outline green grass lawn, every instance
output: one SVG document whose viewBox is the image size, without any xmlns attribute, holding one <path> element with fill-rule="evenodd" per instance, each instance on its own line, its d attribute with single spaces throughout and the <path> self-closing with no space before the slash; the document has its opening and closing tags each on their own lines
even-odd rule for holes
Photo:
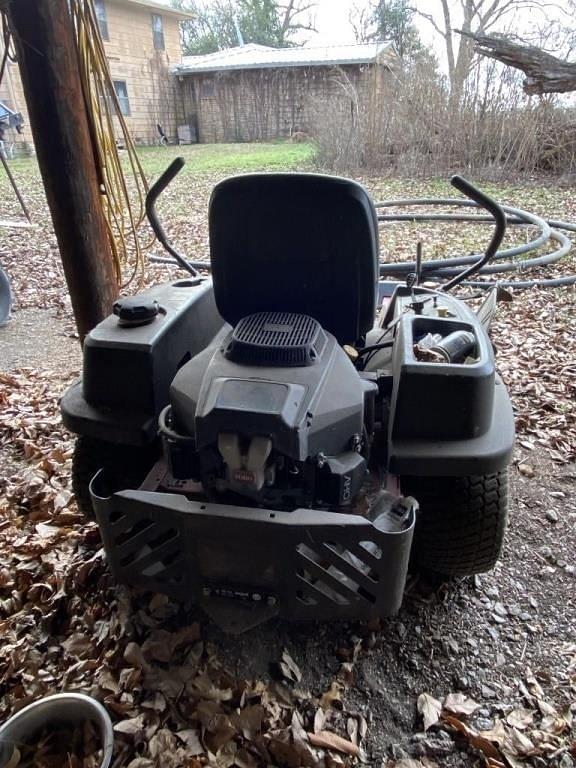
<svg viewBox="0 0 576 768">
<path fill-rule="evenodd" d="M 311 166 L 314 154 L 314 146 L 309 143 L 294 144 L 286 142 L 266 143 L 203 144 L 161 147 L 138 147 L 138 154 L 147 177 L 151 181 L 161 173 L 175 157 L 182 156 L 186 161 L 186 166 L 183 170 L 184 174 L 238 173 L 252 171 L 265 171 L 301 169 Z M 36 157 L 14 159 L 10 164 L 15 175 L 19 180 L 38 173 Z M 125 152 L 120 155 L 127 159 Z"/>
<path fill-rule="evenodd" d="M 138 149 L 146 174 L 155 176 L 162 171 L 174 157 L 181 156 L 187 161 L 185 170 L 189 173 L 208 173 L 226 171 L 234 174 L 242 171 L 275 170 L 301 168 L 312 162 L 314 151 L 313 145 L 307 143 L 295 144 L 284 142 L 271 143 L 201 144 L 196 145 Z"/>
</svg>

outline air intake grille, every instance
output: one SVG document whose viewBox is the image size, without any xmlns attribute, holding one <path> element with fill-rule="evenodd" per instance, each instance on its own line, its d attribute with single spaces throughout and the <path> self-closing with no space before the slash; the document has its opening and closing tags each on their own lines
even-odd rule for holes
<svg viewBox="0 0 576 768">
<path fill-rule="evenodd" d="M 282 312 L 268 312 L 254 314 L 242 319 L 235 328 L 226 350 L 226 356 L 234 362 L 250 365 L 266 365 L 275 367 L 288 366 L 303 366 L 312 365 L 322 354 L 327 342 L 326 334 L 316 320 L 306 315 Z"/>
</svg>

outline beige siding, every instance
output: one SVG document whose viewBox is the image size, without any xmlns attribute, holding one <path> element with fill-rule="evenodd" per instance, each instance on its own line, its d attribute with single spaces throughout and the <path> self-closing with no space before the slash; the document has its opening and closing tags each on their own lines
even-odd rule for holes
<svg viewBox="0 0 576 768">
<path fill-rule="evenodd" d="M 133 139 L 138 143 L 147 144 L 154 143 L 158 140 L 157 123 L 161 124 L 169 138 L 175 138 L 182 111 L 180 94 L 175 77 L 169 73 L 169 68 L 181 60 L 181 48 L 178 18 L 156 9 L 133 4 L 126 0 L 104 0 L 106 9 L 109 40 L 104 43 L 112 79 L 125 81 L 130 105 L 130 116 L 125 119 Z M 25 101 L 17 64 L 9 63 L 0 91 L 0 99 L 7 102 L 9 107 L 23 114 L 25 126 L 21 136 L 10 131 L 10 137 L 16 139 L 21 147 L 32 146 L 32 138 Z M 162 15 L 165 50 L 154 49 L 152 25 L 152 12 Z"/>
<path fill-rule="evenodd" d="M 125 119 L 136 143 L 154 143 L 158 137 L 156 126 L 159 122 L 169 137 L 175 137 L 178 118 L 179 97 L 174 76 L 170 74 L 169 67 L 179 62 L 181 58 L 179 23 L 175 17 L 162 13 L 164 36 L 165 50 L 155 50 L 153 42 L 152 21 L 153 9 L 135 6 L 116 0 L 105 0 L 110 41 L 104 41 L 112 79 L 126 81 L 131 115 Z"/>
</svg>

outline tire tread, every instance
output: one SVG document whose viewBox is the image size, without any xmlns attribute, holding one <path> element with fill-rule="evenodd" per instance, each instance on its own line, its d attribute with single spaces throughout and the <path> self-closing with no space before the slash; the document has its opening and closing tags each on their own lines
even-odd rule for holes
<svg viewBox="0 0 576 768">
<path fill-rule="evenodd" d="M 413 560 L 417 567 L 448 576 L 463 576 L 484 572 L 493 568 L 500 555 L 507 522 L 508 502 L 508 476 L 506 470 L 492 474 L 463 477 L 406 477 L 402 479 L 402 493 L 414 496 L 420 505 L 413 546 Z"/>
</svg>

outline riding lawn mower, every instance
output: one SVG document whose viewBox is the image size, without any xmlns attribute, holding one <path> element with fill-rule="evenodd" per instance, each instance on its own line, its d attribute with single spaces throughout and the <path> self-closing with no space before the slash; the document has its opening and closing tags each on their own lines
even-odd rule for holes
<svg viewBox="0 0 576 768">
<path fill-rule="evenodd" d="M 295 620 L 356 619 L 388 616 L 400 607 L 409 567 L 453 577 L 490 570 L 499 557 L 507 518 L 507 471 L 514 440 L 514 419 L 507 391 L 495 370 L 494 354 L 488 333 L 497 298 L 492 290 L 476 312 L 449 293 L 496 254 L 507 223 L 500 206 L 459 176 L 451 183 L 492 215 L 496 226 L 484 257 L 448 282 L 434 288 L 422 284 L 421 257 L 406 283 L 380 281 L 378 224 L 374 206 L 364 187 L 348 179 L 312 174 L 247 174 L 226 179 L 215 186 L 209 204 L 210 277 L 201 275 L 169 242 L 155 212 L 156 199 L 184 164 L 177 158 L 151 189 L 147 201 L 148 218 L 161 244 L 190 275 L 116 302 L 113 312 L 84 341 L 83 377 L 62 396 L 64 424 L 78 435 L 73 463 L 73 486 L 80 509 L 97 521 L 115 580 L 198 604 L 226 631 L 240 632 L 276 615 Z"/>
</svg>

